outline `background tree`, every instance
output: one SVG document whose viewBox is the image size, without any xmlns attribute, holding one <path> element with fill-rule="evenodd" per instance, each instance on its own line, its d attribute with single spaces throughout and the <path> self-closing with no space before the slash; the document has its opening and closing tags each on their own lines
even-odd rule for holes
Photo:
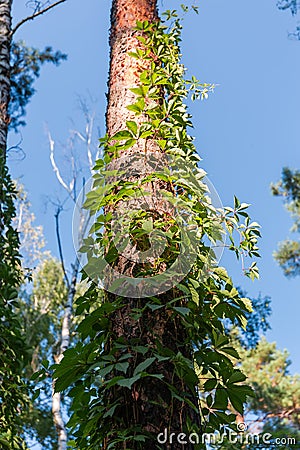
<svg viewBox="0 0 300 450">
<path fill-rule="evenodd" d="M 292 170 L 286 167 L 282 171 L 282 177 L 280 181 L 272 185 L 271 187 L 273 195 L 282 197 L 286 208 L 291 215 L 294 221 L 291 232 L 296 233 L 300 231 L 300 171 L 296 170 Z M 287 277 L 292 277 L 299 276 L 300 272 L 300 240 L 288 239 L 279 244 L 278 250 L 274 253 L 274 257 L 281 267 Z"/>
<path fill-rule="evenodd" d="M 6 152 L 8 128 L 11 121 L 9 112 L 18 113 L 18 120 L 25 111 L 25 107 L 34 91 L 32 86 L 34 79 L 39 76 L 39 68 L 42 63 L 49 61 L 58 64 L 60 60 L 66 57 L 59 52 L 53 54 L 51 47 L 46 48 L 42 53 L 35 49 L 26 49 L 24 43 L 12 44 L 12 39 L 16 31 L 25 23 L 45 13 L 66 0 L 61 0 L 51 4 L 48 2 L 33 1 L 28 3 L 34 6 L 34 13 L 26 17 L 13 27 L 11 14 L 13 0 L 2 0 L 0 4 L 0 91 L 0 148 L 3 156 Z M 16 116 L 12 125 L 16 127 L 17 123 Z M 9 111 L 10 99 L 13 102 Z M 11 88 L 13 94 L 11 99 Z"/>
<path fill-rule="evenodd" d="M 61 225 L 63 214 L 70 204 L 78 208 L 78 218 L 77 237 L 79 246 L 86 226 L 86 215 L 82 209 L 78 197 L 91 175 L 91 164 L 98 151 L 94 144 L 96 140 L 96 114 L 90 111 L 87 101 L 79 98 L 79 105 L 85 120 L 83 129 L 72 129 L 67 144 L 58 146 L 48 131 L 50 158 L 53 170 L 63 193 L 62 198 L 49 201 L 53 215 L 53 223 L 55 227 L 60 260 L 56 260 L 46 248 L 42 227 L 36 225 L 29 199 L 24 187 L 18 184 L 18 195 L 14 225 L 17 229 L 20 237 L 23 266 L 29 268 L 33 278 L 22 285 L 19 295 L 18 318 L 22 322 L 29 356 L 24 372 L 27 380 L 43 366 L 58 363 L 69 344 L 76 341 L 72 311 L 74 298 L 78 297 L 85 286 L 78 283 L 79 258 L 75 256 L 73 263 L 69 265 L 64 256 L 64 240 L 61 234 Z M 68 414 L 68 397 L 53 392 L 51 372 L 49 370 L 43 380 L 39 379 L 37 389 L 32 397 L 29 410 L 23 417 L 23 429 L 28 442 L 40 444 L 43 449 L 66 448 L 67 433 L 65 427 L 65 418 Z"/>
<path fill-rule="evenodd" d="M 299 12 L 300 5 L 299 0 L 278 0 L 277 5 L 279 9 L 283 11 L 288 10 L 290 11 L 292 15 L 296 17 Z M 297 24 L 295 31 L 291 32 L 288 34 L 289 38 L 294 39 L 300 40 L 300 26 L 298 25 Z"/>
<path fill-rule="evenodd" d="M 8 114 L 10 119 L 9 128 L 17 132 L 21 126 L 25 125 L 24 118 L 26 114 L 26 108 L 31 98 L 35 94 L 34 82 L 40 75 L 41 66 L 48 62 L 59 65 L 61 61 L 66 60 L 67 56 L 59 51 L 53 51 L 50 46 L 47 47 L 42 51 L 36 48 L 28 47 L 24 41 L 19 41 L 17 42 L 13 42 L 11 47 L 10 68 L 10 100 L 8 110 Z"/>
<path fill-rule="evenodd" d="M 300 433 L 300 378 L 298 374 L 291 375 L 289 371 L 290 362 L 287 351 L 281 351 L 276 347 L 276 343 L 269 343 L 265 337 L 260 336 L 259 330 L 265 332 L 268 327 L 268 316 L 270 312 L 269 301 L 266 297 L 263 303 L 258 299 L 252 299 L 254 308 L 257 303 L 259 307 L 256 314 L 257 319 L 261 322 L 262 327 L 256 327 L 254 334 L 252 326 L 247 331 L 236 328 L 231 329 L 231 337 L 235 342 L 242 359 L 241 367 L 254 391 L 255 395 L 249 399 L 244 415 L 240 420 L 241 426 L 231 441 L 226 439 L 221 443 L 214 442 L 213 448 L 222 449 L 249 449 L 265 448 L 262 436 L 267 435 L 269 442 L 267 447 L 273 449 L 279 448 L 292 449 L 299 445 Z M 257 441 L 256 435 L 260 435 L 260 442 Z M 282 440 L 276 442 L 276 438 Z"/>
<path fill-rule="evenodd" d="M 0 434 L 1 446 L 7 448 L 25 448 L 22 430 L 22 415 L 29 402 L 27 381 L 24 381 L 24 368 L 27 363 L 28 354 L 21 324 L 15 311 L 18 307 L 17 294 L 23 279 L 19 250 L 19 236 L 12 224 L 15 213 L 16 190 L 10 177 L 6 162 L 8 128 L 11 121 L 10 108 L 16 118 L 20 119 L 20 106 L 22 114 L 33 92 L 32 84 L 34 79 L 39 75 L 39 65 L 46 60 L 58 63 L 63 54 L 52 54 L 50 47 L 43 52 L 39 52 L 28 49 L 27 53 L 31 58 L 31 67 L 17 67 L 18 57 L 22 44 L 14 45 L 12 51 L 12 37 L 14 33 L 21 25 L 19 22 L 13 30 L 11 16 L 12 0 L 1 0 L 0 5 L 0 259 L 0 295 L 1 333 L 0 364 L 1 368 L 0 413 Z M 21 83 L 26 75 L 29 82 L 28 90 L 21 92 L 24 87 L 24 83 L 20 90 L 14 82 Z M 39 1 L 40 6 L 31 18 L 46 12 Z M 11 56 L 13 52 L 14 57 L 11 71 Z M 26 22 L 30 18 L 25 18 L 22 23 Z M 53 3 L 47 10 L 55 6 Z M 14 127 L 19 124 L 15 120 Z M 12 103 L 10 96 L 12 88 Z M 27 77 L 32 72 L 31 78 Z M 23 44 L 23 53 L 25 48 Z"/>
</svg>

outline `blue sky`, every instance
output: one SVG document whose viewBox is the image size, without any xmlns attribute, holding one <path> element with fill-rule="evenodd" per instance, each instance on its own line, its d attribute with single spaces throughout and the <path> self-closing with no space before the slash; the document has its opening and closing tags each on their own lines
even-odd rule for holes
<svg viewBox="0 0 300 450">
<path fill-rule="evenodd" d="M 262 258 L 259 262 L 262 278 L 254 283 L 242 276 L 240 266 L 232 256 L 223 257 L 221 264 L 226 266 L 236 282 L 254 296 L 260 293 L 271 296 L 273 312 L 271 320 L 272 329 L 268 334 L 269 340 L 276 340 L 280 349 L 287 348 L 291 355 L 293 372 L 300 372 L 300 356 L 298 351 L 300 307 L 299 291 L 300 279 L 287 280 L 271 256 L 279 241 L 288 237 L 291 221 L 280 200 L 271 196 L 269 186 L 271 182 L 279 179 L 282 167 L 300 168 L 300 107 L 300 42 L 289 40 L 287 35 L 296 25 L 289 12 L 278 12 L 275 0 L 244 2 L 240 0 L 204 0 L 198 2 L 199 14 L 190 13 L 185 18 L 182 49 L 183 59 L 189 74 L 193 74 L 205 82 L 213 82 L 219 85 L 207 101 L 190 105 L 193 118 L 197 149 L 203 159 L 203 165 L 225 205 L 231 205 L 234 193 L 243 201 L 251 204 L 250 215 L 262 225 L 263 238 L 260 244 Z M 45 16 L 25 25 L 17 32 L 16 39 L 23 39 L 30 45 L 40 47 L 50 45 L 68 54 L 68 60 L 59 67 L 45 67 L 36 85 L 37 93 L 28 107 L 26 128 L 22 130 L 22 147 L 27 157 L 21 162 L 11 156 L 10 163 L 14 177 L 21 177 L 29 193 L 37 223 L 43 225 L 48 247 L 53 254 L 57 254 L 54 219 L 50 208 L 45 214 L 45 197 L 61 195 L 50 164 L 45 124 L 49 127 L 56 141 L 64 142 L 72 125 L 70 117 L 81 127 L 83 122 L 76 104 L 76 96 L 90 93 L 96 98 L 100 129 L 104 134 L 105 93 L 107 89 L 108 54 L 109 0 L 70 0 Z M 66 256 L 69 262 L 73 257 L 71 234 L 71 204 L 65 216 L 62 230 Z M 14 21 L 29 13 L 24 1 L 14 3 Z M 163 0 L 161 10 L 177 8 L 181 2 Z M 9 141 L 13 144 L 18 138 L 12 134 Z"/>
</svg>

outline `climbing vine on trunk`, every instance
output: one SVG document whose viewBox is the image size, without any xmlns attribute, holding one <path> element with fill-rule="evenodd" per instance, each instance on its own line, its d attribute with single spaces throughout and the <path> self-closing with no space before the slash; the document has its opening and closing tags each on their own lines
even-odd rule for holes
<svg viewBox="0 0 300 450">
<path fill-rule="evenodd" d="M 229 248 L 242 260 L 244 273 L 252 278 L 258 277 L 256 262 L 245 268 L 245 257 L 258 256 L 257 241 L 260 235 L 258 223 L 251 222 L 246 210 L 250 206 L 235 199 L 233 208 L 214 207 L 205 179 L 205 173 L 199 166 L 199 158 L 188 130 L 192 125 L 184 100 L 190 95 L 194 98 L 206 98 L 213 86 L 201 83 L 194 77 L 190 81 L 184 78 L 185 69 L 180 60 L 181 24 L 174 12 L 167 12 L 173 23 L 169 28 L 162 22 L 137 21 L 135 31 L 138 45 L 129 55 L 142 69 L 139 74 L 139 85 L 130 87 L 135 98 L 126 108 L 134 115 L 122 127 L 100 140 L 105 156 L 96 161 L 93 187 L 87 198 L 85 206 L 94 217 L 94 224 L 81 250 L 87 254 L 87 262 L 82 275 L 91 282 L 88 291 L 77 300 L 76 314 L 85 316 L 78 327 L 79 344 L 66 351 L 60 364 L 53 367 L 57 391 L 68 389 L 73 401 L 69 426 L 75 437 L 73 444 L 78 449 L 165 448 L 158 437 L 167 436 L 167 448 L 178 449 L 184 444 L 187 449 L 202 448 L 202 433 L 211 433 L 226 426 L 235 428 L 235 411 L 242 415 L 244 402 L 253 391 L 244 383 L 246 376 L 235 366 L 240 357 L 227 336 L 224 320 L 246 326 L 246 315 L 251 309 L 251 301 L 241 297 L 224 268 L 219 267 L 215 246 L 224 245 L 224 233 L 228 234 Z"/>
<path fill-rule="evenodd" d="M 12 220 L 15 215 L 14 201 L 16 197 L 15 187 L 6 167 L 4 157 L 0 154 L 0 176 L 1 180 L 0 191 L 0 315 L 0 441 L 2 449 L 25 449 L 26 446 L 22 438 L 22 412 L 28 408 L 29 400 L 28 393 L 28 386 L 24 380 L 24 369 L 28 361 L 28 356 L 21 325 L 15 312 L 15 308 L 18 304 L 18 290 L 23 280 L 19 251 L 19 235 L 12 225 Z"/>
</svg>

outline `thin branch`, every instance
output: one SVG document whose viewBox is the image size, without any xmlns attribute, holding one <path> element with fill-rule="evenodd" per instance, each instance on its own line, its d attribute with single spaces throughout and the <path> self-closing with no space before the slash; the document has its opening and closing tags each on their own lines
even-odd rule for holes
<svg viewBox="0 0 300 450">
<path fill-rule="evenodd" d="M 91 149 L 92 137 L 94 121 L 95 116 L 94 113 L 91 117 L 90 115 L 90 120 L 87 124 L 86 126 L 87 138 L 87 153 L 89 164 L 91 174 L 93 174 L 93 169 L 94 165 L 92 155 Z"/>
<path fill-rule="evenodd" d="M 71 194 L 71 193 L 70 189 L 63 179 L 61 175 L 58 167 L 55 161 L 54 154 L 54 142 L 49 131 L 48 130 L 48 135 L 50 150 L 50 160 L 54 171 L 59 182 L 69 194 L 70 196 Z"/>
<path fill-rule="evenodd" d="M 67 0 L 58 0 L 58 1 L 39 11 L 38 11 L 31 15 L 23 19 L 12 29 L 10 33 L 10 37 L 12 37 L 15 33 L 22 25 L 28 21 L 32 20 L 41 15 L 47 12 L 53 8 L 66 1 Z"/>
<path fill-rule="evenodd" d="M 21 132 L 19 130 L 18 133 L 19 137 L 20 135 L 19 141 L 18 143 L 12 146 L 7 149 L 7 155 L 10 156 L 8 152 L 15 151 L 21 154 L 21 156 L 18 160 L 17 157 L 15 160 L 21 161 L 25 159 L 26 155 L 24 151 L 21 147 L 21 145 L 23 141 L 23 137 Z"/>
<path fill-rule="evenodd" d="M 70 284 L 66 271 L 64 263 L 61 240 L 60 234 L 59 223 L 59 216 L 61 212 L 62 208 L 58 208 L 56 214 L 55 212 L 56 231 L 57 240 L 58 246 L 59 254 L 61 265 L 66 283 L 68 289 L 70 289 Z"/>
</svg>

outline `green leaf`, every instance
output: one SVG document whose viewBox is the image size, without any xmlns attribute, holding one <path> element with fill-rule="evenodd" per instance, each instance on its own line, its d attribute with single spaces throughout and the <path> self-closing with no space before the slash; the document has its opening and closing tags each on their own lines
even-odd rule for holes
<svg viewBox="0 0 300 450">
<path fill-rule="evenodd" d="M 145 442 L 145 440 L 147 436 L 143 435 L 135 435 L 133 438 L 134 441 Z"/>
<path fill-rule="evenodd" d="M 71 366 L 71 369 L 62 376 L 56 380 L 55 385 L 55 392 L 60 392 L 64 390 L 79 379 L 81 375 L 80 373 Z"/>
<path fill-rule="evenodd" d="M 234 196 L 234 205 L 235 209 L 239 208 L 240 206 L 240 202 L 236 196 Z"/>
<path fill-rule="evenodd" d="M 126 124 L 128 128 L 133 134 L 135 136 L 137 135 L 137 131 L 138 127 L 137 128 L 137 123 L 133 121 L 126 121 Z"/>
<path fill-rule="evenodd" d="M 217 379 L 213 378 L 209 380 L 207 380 L 204 384 L 204 390 L 205 392 L 213 390 L 216 386 L 218 382 Z"/>
<path fill-rule="evenodd" d="M 235 383 L 242 382 L 246 380 L 246 376 L 239 370 L 235 370 L 233 374 L 232 374 L 228 380 L 228 383 Z"/>
<path fill-rule="evenodd" d="M 220 351 L 225 353 L 237 359 L 240 359 L 240 357 L 237 351 L 237 350 L 232 347 L 224 347 L 220 348 Z"/>
<path fill-rule="evenodd" d="M 226 410 L 228 406 L 228 395 L 225 389 L 223 388 L 217 388 L 216 390 L 215 397 L 213 405 L 213 408 L 216 409 Z"/>
<path fill-rule="evenodd" d="M 44 368 L 48 369 L 49 365 L 50 364 L 48 360 L 44 359 L 41 363 L 41 364 Z"/>
<path fill-rule="evenodd" d="M 32 401 L 34 402 L 39 396 L 40 394 L 40 389 L 36 389 L 32 397 Z"/>
<path fill-rule="evenodd" d="M 184 307 L 173 307 L 174 310 L 180 314 L 184 316 L 186 316 L 192 311 L 188 308 Z"/>
<path fill-rule="evenodd" d="M 33 373 L 30 379 L 31 381 L 35 381 L 41 374 L 41 372 L 39 371 L 34 373 Z"/>
<path fill-rule="evenodd" d="M 126 378 L 120 379 L 117 381 L 117 384 L 120 386 L 127 387 L 129 390 L 133 384 L 142 377 L 140 373 L 136 375 L 130 378 Z"/>
<path fill-rule="evenodd" d="M 102 368 L 98 371 L 98 375 L 103 378 L 110 373 L 111 373 L 114 367 L 114 366 L 112 363 L 111 365 L 107 365 L 107 366 Z"/>
<path fill-rule="evenodd" d="M 134 104 L 133 105 L 129 105 L 125 107 L 130 111 L 132 111 L 138 114 L 140 114 L 142 110 L 138 105 Z"/>
<path fill-rule="evenodd" d="M 134 375 L 135 375 L 146 370 L 156 359 L 155 357 L 152 357 L 148 358 L 144 361 L 139 364 L 138 365 L 135 369 L 134 371 Z"/>
<path fill-rule="evenodd" d="M 215 348 L 220 348 L 228 344 L 229 340 L 227 336 L 225 336 L 222 334 L 213 330 L 212 333 L 213 343 Z M 223 347 L 222 350 L 223 352 Z"/>
<path fill-rule="evenodd" d="M 253 309 L 251 300 L 248 298 L 241 298 L 240 297 L 239 302 L 241 302 L 245 308 L 248 312 L 253 312 Z"/>
<path fill-rule="evenodd" d="M 125 361 L 126 362 L 118 363 L 115 365 L 115 369 L 123 372 L 126 373 L 129 366 L 129 362 Z"/>
<path fill-rule="evenodd" d="M 243 402 L 241 398 L 238 394 L 236 390 L 230 389 L 227 390 L 230 402 L 236 411 L 243 415 L 244 411 L 244 406 Z"/>
<path fill-rule="evenodd" d="M 138 346 L 140 345 L 132 347 L 132 350 L 137 352 L 140 353 L 144 354 L 147 353 L 148 349 L 148 347 L 144 346 Z"/>
<path fill-rule="evenodd" d="M 153 231 L 153 220 L 151 219 L 149 220 L 147 220 L 142 223 L 142 227 L 147 233 L 151 233 L 149 232 Z"/>
<path fill-rule="evenodd" d="M 113 140 L 124 140 L 133 137 L 129 130 L 122 130 L 118 132 L 109 139 Z"/>
<path fill-rule="evenodd" d="M 153 304 L 147 303 L 147 306 L 153 311 L 160 309 L 164 307 L 164 305 Z"/>
<path fill-rule="evenodd" d="M 114 414 L 115 410 L 119 405 L 119 403 L 118 403 L 114 405 L 103 415 L 103 418 L 110 417 L 112 417 Z"/>
</svg>

